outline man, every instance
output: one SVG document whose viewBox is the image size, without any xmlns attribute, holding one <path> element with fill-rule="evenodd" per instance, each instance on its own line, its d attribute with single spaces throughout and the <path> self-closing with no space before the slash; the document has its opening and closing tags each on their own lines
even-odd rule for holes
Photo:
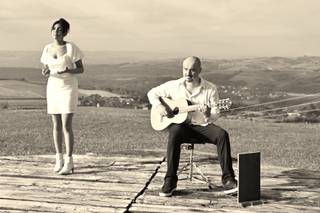
<svg viewBox="0 0 320 213">
<path fill-rule="evenodd" d="M 218 157 L 222 171 L 222 184 L 227 189 L 232 189 L 236 188 L 237 184 L 232 166 L 230 145 L 228 133 L 224 129 L 212 123 L 218 118 L 219 112 L 217 105 L 219 99 L 217 89 L 215 85 L 200 77 L 201 69 L 201 62 L 198 57 L 193 56 L 186 58 L 183 62 L 183 77 L 179 79 L 167 82 L 150 90 L 147 95 L 152 107 L 156 107 L 162 116 L 173 114 L 163 105 L 159 98 L 164 96 L 173 100 L 184 98 L 193 104 L 200 104 L 200 114 L 203 119 L 199 119 L 196 113 L 189 113 L 186 121 L 181 124 L 171 124 L 169 127 L 169 135 L 167 149 L 167 170 L 162 188 L 159 195 L 167 197 L 172 195 L 177 186 L 178 177 L 177 172 L 179 166 L 180 154 L 181 150 L 180 145 L 185 142 L 189 142 L 189 138 L 196 138 L 199 143 L 203 142 L 215 144 L 217 148 Z"/>
</svg>

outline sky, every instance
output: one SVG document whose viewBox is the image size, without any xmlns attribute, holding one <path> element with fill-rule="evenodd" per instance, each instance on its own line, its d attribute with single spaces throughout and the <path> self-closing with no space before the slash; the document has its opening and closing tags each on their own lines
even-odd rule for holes
<svg viewBox="0 0 320 213">
<path fill-rule="evenodd" d="M 320 55 L 320 0 L 314 0 L 162 0 L 63 0 L 0 0 L 0 50 L 42 50 L 43 46 L 52 41 L 50 32 L 52 23 L 61 17 L 69 21 L 71 25 L 70 33 L 65 39 L 76 43 L 83 51 L 115 51 L 167 53 L 173 55 L 195 55 L 208 58 L 280 56 L 287 56 Z"/>
</svg>

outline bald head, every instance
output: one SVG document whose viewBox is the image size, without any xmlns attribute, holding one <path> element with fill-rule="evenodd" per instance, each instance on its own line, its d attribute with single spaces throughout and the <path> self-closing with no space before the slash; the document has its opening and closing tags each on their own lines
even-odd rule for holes
<svg viewBox="0 0 320 213">
<path fill-rule="evenodd" d="M 201 68 L 201 62 L 199 58 L 195 56 L 191 56 L 186 58 L 185 58 L 183 62 L 183 65 L 188 64 L 192 64 L 197 67 Z"/>
<path fill-rule="evenodd" d="M 199 75 L 201 71 L 201 62 L 199 58 L 194 56 L 190 56 L 192 57 L 187 57 L 183 62 L 183 76 L 186 80 L 186 82 L 193 83 L 198 83 L 199 81 Z"/>
</svg>

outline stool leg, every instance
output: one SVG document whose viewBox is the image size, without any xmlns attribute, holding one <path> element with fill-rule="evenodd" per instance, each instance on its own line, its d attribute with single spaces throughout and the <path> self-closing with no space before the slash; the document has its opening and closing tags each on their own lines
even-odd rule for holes
<svg viewBox="0 0 320 213">
<path fill-rule="evenodd" d="M 193 158 L 193 151 L 195 150 L 191 149 L 190 156 L 190 165 L 189 176 L 189 180 L 192 181 L 193 175 L 193 167 L 194 163 Z"/>
<path fill-rule="evenodd" d="M 205 175 L 197 164 L 197 163 L 194 162 L 193 165 L 197 170 L 197 171 L 200 175 L 202 178 L 201 182 L 202 181 L 206 182 L 209 188 L 212 189 L 214 188 L 214 184 L 210 182 L 210 181 L 206 175 Z"/>
</svg>

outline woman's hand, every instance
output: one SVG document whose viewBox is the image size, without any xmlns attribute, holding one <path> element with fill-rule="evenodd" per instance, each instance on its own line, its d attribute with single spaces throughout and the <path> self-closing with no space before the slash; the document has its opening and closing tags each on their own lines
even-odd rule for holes
<svg viewBox="0 0 320 213">
<path fill-rule="evenodd" d="M 58 71 L 57 74 L 61 74 L 68 73 L 70 71 L 68 67 L 65 67 L 67 68 L 63 71 Z"/>
<path fill-rule="evenodd" d="M 46 67 L 42 69 L 42 75 L 46 76 L 47 78 L 50 74 L 50 71 L 48 67 Z"/>
</svg>

